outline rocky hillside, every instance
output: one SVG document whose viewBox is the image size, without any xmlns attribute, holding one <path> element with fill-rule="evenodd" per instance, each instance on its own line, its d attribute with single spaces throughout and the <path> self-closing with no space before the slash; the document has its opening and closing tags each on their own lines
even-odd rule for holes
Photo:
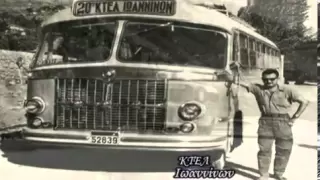
<svg viewBox="0 0 320 180">
<path fill-rule="evenodd" d="M 0 50 L 0 133 L 4 131 L 8 127 L 25 124 L 23 116 L 24 116 L 23 103 L 25 97 L 26 91 L 26 86 L 25 82 L 27 75 L 27 71 L 30 63 L 33 56 L 33 53 L 10 51 Z M 18 59 L 21 63 L 17 64 Z"/>
</svg>

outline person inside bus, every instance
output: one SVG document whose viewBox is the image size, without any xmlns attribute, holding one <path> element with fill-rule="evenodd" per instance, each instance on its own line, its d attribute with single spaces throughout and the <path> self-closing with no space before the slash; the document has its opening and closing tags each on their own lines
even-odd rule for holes
<svg viewBox="0 0 320 180">
<path fill-rule="evenodd" d="M 269 178 L 269 167 L 271 162 L 272 146 L 275 140 L 276 152 L 274 163 L 274 177 L 278 180 L 287 180 L 283 175 L 285 171 L 291 154 L 293 143 L 292 126 L 305 110 L 309 102 L 299 93 L 289 86 L 278 84 L 279 76 L 279 72 L 275 69 L 267 69 L 262 72 L 262 78 L 263 84 L 247 84 L 240 81 L 240 86 L 246 88 L 248 92 L 253 94 L 255 97 L 259 108 L 261 112 L 261 116 L 259 120 L 258 135 L 258 139 L 259 151 L 257 155 L 260 180 L 265 180 Z M 291 116 L 289 114 L 293 102 L 299 103 L 299 106 L 295 113 Z M 238 70 L 240 65 L 235 65 Z"/>
<path fill-rule="evenodd" d="M 107 44 L 106 39 L 107 39 L 103 33 L 98 33 L 96 36 L 90 37 L 89 43 L 89 47 L 86 52 L 86 56 L 89 61 L 97 61 L 106 59 L 110 51 L 110 49 Z"/>
<path fill-rule="evenodd" d="M 132 45 L 128 42 L 127 38 L 122 38 L 124 39 L 120 42 L 121 44 L 119 49 L 120 57 L 126 60 L 130 60 L 135 56 L 142 50 L 139 47 L 133 54 L 132 49 Z"/>
<path fill-rule="evenodd" d="M 53 43 L 53 54 L 57 54 L 62 56 L 62 62 L 67 62 L 68 60 L 68 55 L 67 50 L 65 44 L 66 42 L 64 37 L 62 36 L 60 36 L 56 38 Z M 55 59 L 57 60 L 53 63 L 60 63 L 60 60 L 59 59 Z"/>
<path fill-rule="evenodd" d="M 74 37 L 69 37 L 65 34 L 63 34 L 56 37 L 54 37 L 53 44 L 52 52 L 54 56 L 52 62 L 53 63 L 59 63 L 63 62 L 65 63 L 76 60 L 77 62 L 80 58 L 81 54 L 78 47 L 79 44 L 84 44 L 77 41 L 77 44 Z"/>
</svg>

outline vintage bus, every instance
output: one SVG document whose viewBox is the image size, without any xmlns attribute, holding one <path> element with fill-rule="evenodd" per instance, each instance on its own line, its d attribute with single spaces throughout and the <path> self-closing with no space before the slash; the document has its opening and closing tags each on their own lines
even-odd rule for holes
<svg viewBox="0 0 320 180">
<path fill-rule="evenodd" d="M 260 79 L 261 70 L 269 67 L 282 68 L 279 50 L 276 45 L 247 26 L 223 13 L 184 0 L 125 1 L 75 1 L 71 7 L 55 14 L 42 23 L 41 45 L 34 58 L 28 80 L 27 98 L 25 104 L 28 126 L 22 130 L 23 140 L 37 144 L 44 144 L 134 150 L 178 151 L 192 153 L 196 152 L 210 154 L 215 168 L 224 168 L 226 155 L 230 150 L 234 141 L 234 115 L 241 105 L 241 98 L 237 102 L 237 84 L 230 85 L 230 81 L 239 75 L 231 71 L 229 66 L 234 62 L 240 62 L 242 66 L 240 75 L 252 81 Z"/>
</svg>

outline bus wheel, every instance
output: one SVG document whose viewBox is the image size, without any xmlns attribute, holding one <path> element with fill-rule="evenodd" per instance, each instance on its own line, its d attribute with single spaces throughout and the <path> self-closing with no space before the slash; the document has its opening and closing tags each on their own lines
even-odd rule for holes
<svg viewBox="0 0 320 180">
<path fill-rule="evenodd" d="M 216 169 L 220 169 L 221 170 L 225 168 L 226 164 L 226 154 L 224 151 L 224 154 L 223 152 L 219 158 L 212 162 L 212 166 Z"/>
</svg>

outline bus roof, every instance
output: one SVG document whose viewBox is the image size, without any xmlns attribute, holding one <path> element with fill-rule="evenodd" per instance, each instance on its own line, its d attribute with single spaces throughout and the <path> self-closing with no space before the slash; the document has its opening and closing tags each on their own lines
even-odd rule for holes
<svg viewBox="0 0 320 180">
<path fill-rule="evenodd" d="M 243 24 L 238 21 L 234 20 L 227 15 L 220 12 L 216 10 L 210 9 L 193 3 L 186 0 L 175 0 L 177 4 L 175 14 L 172 16 L 150 15 L 142 14 L 105 14 L 101 15 L 79 16 L 74 16 L 71 8 L 64 9 L 54 14 L 42 23 L 42 27 L 57 23 L 78 20 L 82 20 L 94 18 L 122 17 L 139 17 L 157 19 L 162 19 L 179 21 L 192 23 L 203 24 L 221 28 L 231 33 L 233 29 L 237 29 L 246 33 L 268 44 L 273 47 L 279 49 L 273 42 L 259 34 L 253 29 Z"/>
</svg>

